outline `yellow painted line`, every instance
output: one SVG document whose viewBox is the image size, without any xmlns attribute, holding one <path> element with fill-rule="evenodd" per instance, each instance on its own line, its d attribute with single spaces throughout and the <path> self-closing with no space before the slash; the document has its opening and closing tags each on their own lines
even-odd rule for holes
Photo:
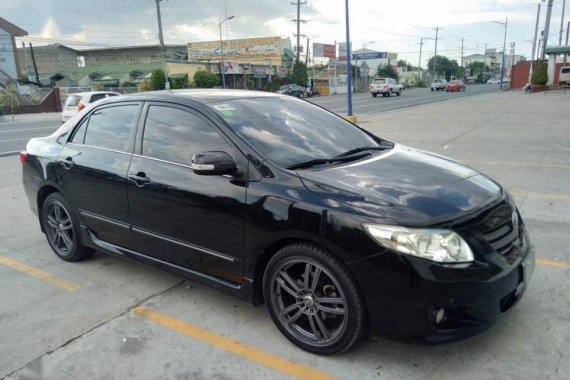
<svg viewBox="0 0 570 380">
<path fill-rule="evenodd" d="M 570 262 L 558 261 L 557 261 L 546 259 L 537 258 L 536 260 L 536 264 L 541 265 L 549 266 L 564 269 L 570 269 Z"/>
<path fill-rule="evenodd" d="M 247 345 L 226 337 L 221 336 L 187 322 L 178 320 L 168 315 L 140 306 L 131 310 L 134 314 L 156 323 L 171 330 L 194 338 L 205 342 L 222 349 L 296 378 L 301 379 L 312 379 L 316 380 L 335 379 L 335 378 L 325 373 L 298 364 L 281 358 L 275 355 L 267 353 L 259 349 Z"/>
<path fill-rule="evenodd" d="M 471 164 L 482 164 L 501 165 L 514 166 L 533 167 L 556 168 L 566 169 L 570 169 L 570 165 L 560 164 L 541 164 L 533 163 L 511 162 L 498 161 L 478 160 L 464 160 Z"/>
<path fill-rule="evenodd" d="M 517 191 L 510 191 L 510 195 L 525 196 L 538 197 L 552 199 L 570 199 L 570 194 L 561 194 L 547 193 L 537 192 Z"/>
<path fill-rule="evenodd" d="M 40 270 L 19 262 L 10 258 L 4 256 L 0 256 L 0 264 L 6 266 L 50 283 L 51 284 L 69 291 L 73 291 L 79 289 L 81 285 L 74 283 L 58 277 L 50 273 Z"/>
</svg>

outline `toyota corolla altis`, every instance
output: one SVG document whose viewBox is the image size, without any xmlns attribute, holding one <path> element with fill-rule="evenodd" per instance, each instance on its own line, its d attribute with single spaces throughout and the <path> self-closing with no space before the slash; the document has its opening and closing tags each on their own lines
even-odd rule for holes
<svg viewBox="0 0 570 380">
<path fill-rule="evenodd" d="M 366 131 L 336 115 L 307 102 L 282 95 L 232 90 L 188 90 L 143 93 L 106 99 L 84 109 L 49 137 L 31 139 L 21 156 L 24 187 L 32 210 L 38 215 L 40 227 L 56 255 L 69 262 L 88 258 L 95 250 L 124 257 L 174 273 L 221 290 L 256 304 L 265 303 L 278 329 L 297 346 L 318 354 L 334 354 L 351 348 L 363 335 L 388 335 L 427 342 L 443 342 L 470 336 L 486 329 L 521 299 L 534 267 L 534 252 L 516 205 L 507 191 L 494 181 L 472 169 L 444 157 L 389 142 Z"/>
</svg>

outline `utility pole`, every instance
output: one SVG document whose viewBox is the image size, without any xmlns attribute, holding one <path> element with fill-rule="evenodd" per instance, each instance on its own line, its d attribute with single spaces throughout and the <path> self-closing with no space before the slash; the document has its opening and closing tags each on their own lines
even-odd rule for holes
<svg viewBox="0 0 570 380">
<path fill-rule="evenodd" d="M 562 39 L 564 22 L 565 8 L 565 0 L 563 0 L 562 10 L 560 28 L 559 45 L 562 45 Z"/>
<path fill-rule="evenodd" d="M 532 48 L 531 59 L 530 67 L 529 72 L 529 77 L 528 81 L 530 84 L 532 76 L 532 75 L 534 68 L 534 64 L 536 51 L 537 39 L 538 28 L 540 15 L 541 3 L 537 3 L 537 14 L 535 26 L 534 36 Z M 543 2 L 544 0 L 540 1 Z"/>
<path fill-rule="evenodd" d="M 296 5 L 297 9 L 297 18 L 291 21 L 296 22 L 297 26 L 296 41 L 297 45 L 296 58 L 296 62 L 299 63 L 300 61 L 300 36 L 301 38 L 300 29 L 300 22 L 304 23 L 307 21 L 305 20 L 301 20 L 300 15 L 300 11 L 301 5 L 304 5 L 308 3 L 305 1 L 298 0 L 295 2 L 291 2 L 290 5 Z"/>
<path fill-rule="evenodd" d="M 549 30 L 551 17 L 552 8 L 553 4 L 553 0 L 548 0 L 547 9 L 546 19 L 545 24 L 544 35 L 541 54 L 541 60 L 545 60 L 545 49 L 547 45 L 548 41 Z"/>
<path fill-rule="evenodd" d="M 422 50 L 423 42 L 423 38 L 420 38 L 420 49 L 419 54 L 418 71 L 418 80 L 421 80 L 421 60 Z"/>
<path fill-rule="evenodd" d="M 166 51 L 164 43 L 162 25 L 161 18 L 160 5 L 160 1 L 163 1 L 161 0 L 155 0 L 156 4 L 159 35 L 160 46 L 161 54 L 162 59 L 161 59 L 166 79 L 165 84 L 165 89 L 169 89 L 170 87 L 168 79 L 168 76 L 166 60 Z"/>
<path fill-rule="evenodd" d="M 39 84 L 41 83 L 40 80 L 39 76 L 36 62 L 34 53 L 33 48 L 31 43 L 29 43 L 30 50 L 31 52 L 31 56 L 33 64 L 36 80 L 35 82 Z"/>
<path fill-rule="evenodd" d="M 569 42 L 569 38 L 570 24 L 570 20 L 567 24 L 566 34 L 566 38 L 565 45 L 568 46 Z M 567 54 L 565 54 L 564 57 L 564 62 L 566 65 L 567 61 Z"/>
<path fill-rule="evenodd" d="M 349 0 L 345 0 L 346 34 L 346 50 L 347 58 L 346 56 L 347 68 L 347 93 L 348 113 L 347 117 L 354 119 L 353 122 L 356 122 L 356 118 L 353 118 L 352 110 L 352 96 L 351 59 L 351 42 L 350 38 L 349 11 Z"/>
<path fill-rule="evenodd" d="M 465 76 L 464 59 L 464 38 L 462 38 L 461 41 L 461 68 L 463 76 L 463 81 L 465 81 Z"/>
<path fill-rule="evenodd" d="M 306 62 L 305 62 L 308 68 L 309 62 L 309 43 L 310 39 L 308 37 L 307 40 L 307 45 L 306 58 Z"/>
<path fill-rule="evenodd" d="M 515 47 L 515 42 L 512 42 L 511 45 L 511 62 L 510 77 L 512 81 L 512 73 L 514 65 Z"/>
<path fill-rule="evenodd" d="M 439 38 L 438 37 L 438 33 L 441 28 L 437 27 L 435 29 L 436 32 L 435 43 L 434 59 L 433 64 L 433 75 L 431 79 L 432 81 L 435 79 L 436 73 L 437 52 L 437 43 Z"/>
</svg>

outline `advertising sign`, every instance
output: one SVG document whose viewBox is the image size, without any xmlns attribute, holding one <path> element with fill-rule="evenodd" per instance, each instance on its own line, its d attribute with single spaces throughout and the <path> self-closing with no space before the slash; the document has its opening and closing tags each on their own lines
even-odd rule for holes
<svg viewBox="0 0 570 380">
<path fill-rule="evenodd" d="M 277 71 L 277 76 L 280 78 L 286 78 L 288 74 L 288 70 L 286 66 L 280 66 Z"/>
<path fill-rule="evenodd" d="M 335 58 L 336 56 L 335 45 L 333 44 L 329 44 L 313 43 L 313 55 L 316 57 Z"/>
<path fill-rule="evenodd" d="M 281 59 L 281 54 L 280 47 L 281 37 L 269 37 L 228 40 L 223 41 L 224 58 L 226 58 L 230 61 L 261 58 L 270 58 Z M 206 60 L 221 61 L 221 56 L 220 41 L 204 41 L 200 42 L 187 43 L 188 55 L 188 61 L 194 61 Z"/>
<path fill-rule="evenodd" d="M 362 60 L 371 59 L 381 59 L 389 57 L 387 52 L 364 52 L 366 53 L 362 53 L 352 54 L 352 59 Z"/>
<path fill-rule="evenodd" d="M 253 66 L 254 74 L 254 78 L 266 78 L 266 73 L 265 66 L 259 65 L 255 65 Z"/>
<path fill-rule="evenodd" d="M 346 43 L 339 43 L 339 55 L 338 60 L 341 61 L 346 61 L 347 57 L 347 47 Z"/>
<path fill-rule="evenodd" d="M 224 66 L 225 68 L 224 73 L 227 74 L 242 74 L 243 72 L 239 64 L 234 62 L 230 62 L 224 61 Z M 215 67 L 214 70 L 215 73 L 219 73 L 219 66 L 220 64 L 221 66 L 221 61 L 218 66 Z"/>
<path fill-rule="evenodd" d="M 486 56 L 493 58 L 496 57 L 496 48 L 492 48 L 494 49 L 486 49 L 485 53 L 485 57 Z"/>
</svg>

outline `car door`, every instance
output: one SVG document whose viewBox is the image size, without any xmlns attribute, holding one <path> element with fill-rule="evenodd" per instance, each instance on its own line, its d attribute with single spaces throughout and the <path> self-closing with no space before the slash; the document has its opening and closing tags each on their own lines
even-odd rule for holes
<svg viewBox="0 0 570 380">
<path fill-rule="evenodd" d="M 63 194 L 78 214 L 82 225 L 90 230 L 98 239 L 133 250 L 135 245 L 130 226 L 130 215 L 128 207 L 126 178 L 132 155 L 137 124 L 143 103 L 129 102 L 102 106 L 95 109 L 78 125 L 58 157 L 56 168 L 58 177 Z"/>
<path fill-rule="evenodd" d="M 242 282 L 242 262 L 246 190 L 245 182 L 235 181 L 231 176 L 213 175 L 200 175 L 193 172 L 190 166 L 194 154 L 207 151 L 225 151 L 238 162 L 242 153 L 204 116 L 195 110 L 161 103 L 148 103 L 143 112 L 145 116 L 144 130 L 137 137 L 137 149 L 129 169 L 128 193 L 133 231 L 139 252 L 159 260 L 165 261 L 188 270 L 238 284 Z"/>
</svg>

